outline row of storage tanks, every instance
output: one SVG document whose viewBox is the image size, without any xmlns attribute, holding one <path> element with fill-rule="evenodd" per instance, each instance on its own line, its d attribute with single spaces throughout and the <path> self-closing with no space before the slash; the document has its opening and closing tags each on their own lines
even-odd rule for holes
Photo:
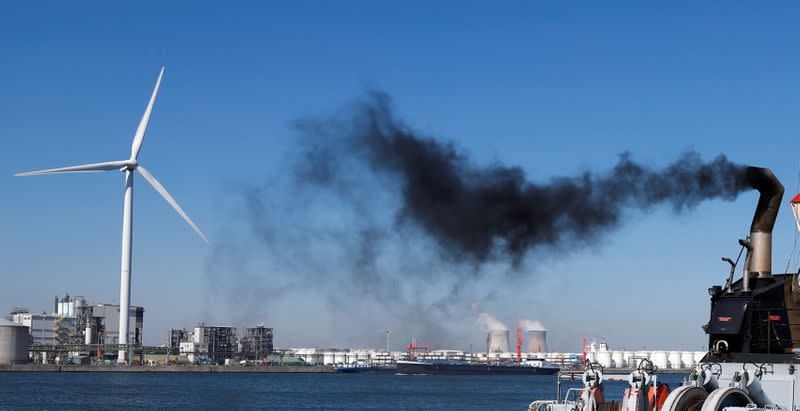
<svg viewBox="0 0 800 411">
<path fill-rule="evenodd" d="M 645 359 L 651 361 L 657 368 L 664 369 L 687 369 L 694 368 L 697 363 L 703 358 L 706 352 L 696 351 L 587 351 L 587 361 L 595 362 L 606 368 L 636 368 Z"/>
</svg>

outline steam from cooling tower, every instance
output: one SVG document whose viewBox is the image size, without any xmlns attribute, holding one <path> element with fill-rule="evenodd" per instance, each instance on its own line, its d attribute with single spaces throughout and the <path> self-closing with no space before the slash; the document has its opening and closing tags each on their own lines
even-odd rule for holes
<svg viewBox="0 0 800 411">
<path fill-rule="evenodd" d="M 592 240 L 598 235 L 619 225 L 626 209 L 646 210 L 657 205 L 669 205 L 677 212 L 692 208 L 709 199 L 734 200 L 741 192 L 750 188 L 745 177 L 745 168 L 720 155 L 710 161 L 703 161 L 698 153 L 690 150 L 663 168 L 658 169 L 634 161 L 628 153 L 620 154 L 616 165 L 606 172 L 585 172 L 577 176 L 558 177 L 543 181 L 531 180 L 520 167 L 498 163 L 479 165 L 453 143 L 419 133 L 395 117 L 389 95 L 373 92 L 355 108 L 352 117 L 300 122 L 298 127 L 308 143 L 296 170 L 301 182 L 324 185 L 338 189 L 347 186 L 347 180 L 336 177 L 351 170 L 354 162 L 366 166 L 370 173 L 390 180 L 381 187 L 397 187 L 402 197 L 395 218 L 397 226 L 409 224 L 419 227 L 439 245 L 443 255 L 457 261 L 472 261 L 478 264 L 493 260 L 508 260 L 517 268 L 528 251 L 541 248 L 558 248 Z M 535 163 L 541 155 L 531 151 L 530 162 Z"/>
<path fill-rule="evenodd" d="M 527 335 L 527 352 L 532 353 L 544 353 L 548 352 L 546 340 L 546 330 L 540 322 L 535 320 L 520 320 L 520 326 L 522 330 L 526 331 Z"/>
<path fill-rule="evenodd" d="M 480 327 L 482 331 L 488 332 L 498 330 L 503 330 L 507 331 L 509 330 L 507 326 L 495 317 L 487 313 L 479 313 L 476 321 Z"/>
<path fill-rule="evenodd" d="M 544 331 L 545 329 L 544 327 L 539 321 L 535 320 L 520 320 L 520 326 L 523 330 L 528 331 Z"/>
</svg>

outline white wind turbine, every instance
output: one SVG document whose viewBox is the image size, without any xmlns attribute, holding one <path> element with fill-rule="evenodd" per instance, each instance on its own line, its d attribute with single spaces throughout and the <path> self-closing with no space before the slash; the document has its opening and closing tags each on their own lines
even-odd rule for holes
<svg viewBox="0 0 800 411">
<path fill-rule="evenodd" d="M 119 342 L 121 346 L 118 353 L 118 363 L 125 363 L 128 341 L 130 301 L 130 285 L 132 250 L 132 228 L 133 176 L 136 171 L 169 203 L 206 243 L 209 243 L 204 235 L 161 184 L 143 167 L 138 164 L 137 160 L 164 72 L 162 67 L 152 94 L 143 116 L 135 133 L 132 145 L 130 159 L 124 160 L 58 168 L 15 174 L 15 176 L 27 176 L 49 174 L 113 171 L 117 170 L 125 172 L 125 184 L 122 235 L 120 301 Z"/>
</svg>

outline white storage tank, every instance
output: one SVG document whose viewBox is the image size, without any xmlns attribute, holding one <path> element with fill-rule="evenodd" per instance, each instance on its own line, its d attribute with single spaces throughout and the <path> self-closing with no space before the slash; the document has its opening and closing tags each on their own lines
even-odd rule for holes
<svg viewBox="0 0 800 411">
<path fill-rule="evenodd" d="M 333 365 L 335 362 L 335 354 L 332 352 L 328 351 L 323 353 L 323 364 L 326 365 Z"/>
<path fill-rule="evenodd" d="M 610 368 L 612 365 L 611 356 L 612 352 L 610 351 L 600 351 L 596 353 L 596 360 L 602 367 L 606 368 Z"/>
<path fill-rule="evenodd" d="M 669 364 L 668 363 L 668 356 L 666 351 L 655 351 L 651 353 L 650 360 L 653 364 L 653 365 L 659 369 L 667 369 Z"/>
<path fill-rule="evenodd" d="M 597 362 L 597 359 L 596 352 L 592 351 L 587 351 L 586 354 L 586 362 L 589 363 L 593 363 Z"/>
<path fill-rule="evenodd" d="M 635 367 L 634 360 L 635 353 L 631 351 L 626 351 L 624 352 L 623 353 L 623 360 L 624 364 L 623 367 Z"/>
<path fill-rule="evenodd" d="M 694 353 L 692 352 L 682 352 L 681 355 L 681 361 L 684 368 L 688 368 L 691 369 L 695 367 Z"/>
<path fill-rule="evenodd" d="M 0 319 L 0 364 L 21 364 L 29 362 L 28 356 L 29 328 L 23 325 L 11 322 L 4 319 Z"/>
<path fill-rule="evenodd" d="M 701 352 L 697 351 L 699 352 L 694 352 L 694 360 L 695 364 L 699 363 L 706 354 L 708 352 L 702 351 L 704 352 Z"/>
<path fill-rule="evenodd" d="M 680 369 L 682 366 L 681 356 L 681 352 L 675 351 L 670 351 L 667 356 L 669 365 L 669 368 L 674 369 Z"/>
<path fill-rule="evenodd" d="M 629 363 L 629 367 L 633 368 L 637 368 L 642 360 L 645 359 L 651 360 L 651 352 L 649 351 L 639 351 L 635 352 L 631 362 Z"/>
<path fill-rule="evenodd" d="M 628 365 L 624 358 L 624 352 L 622 351 L 613 351 L 611 356 L 612 364 L 613 362 L 613 367 L 620 368 L 624 368 Z"/>
</svg>

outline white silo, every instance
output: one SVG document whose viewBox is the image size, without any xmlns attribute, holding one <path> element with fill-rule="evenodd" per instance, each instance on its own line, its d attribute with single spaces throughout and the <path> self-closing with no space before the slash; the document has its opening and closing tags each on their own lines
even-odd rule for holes
<svg viewBox="0 0 800 411">
<path fill-rule="evenodd" d="M 618 368 L 624 368 L 628 365 L 624 357 L 624 352 L 622 351 L 613 351 L 611 355 L 611 358 L 613 367 Z"/>
<path fill-rule="evenodd" d="M 690 369 L 695 367 L 694 353 L 692 352 L 682 352 L 681 355 L 681 359 L 682 367 Z"/>
<path fill-rule="evenodd" d="M 634 362 L 635 353 L 631 351 L 624 351 L 623 354 L 623 363 L 622 367 L 635 367 L 635 360 Z"/>
<path fill-rule="evenodd" d="M 653 364 L 656 367 L 663 370 L 668 368 L 668 356 L 666 351 L 655 351 L 651 353 L 650 360 Z"/>
<path fill-rule="evenodd" d="M 629 367 L 633 368 L 637 368 L 640 364 L 643 359 L 647 359 L 650 360 L 651 355 L 651 351 L 638 351 L 636 352 L 635 352 L 631 363 L 629 363 Z"/>
<path fill-rule="evenodd" d="M 586 359 L 587 363 L 596 363 L 597 361 L 597 355 L 596 351 L 587 351 L 586 354 Z"/>
<path fill-rule="evenodd" d="M 0 319 L 0 364 L 20 364 L 28 362 L 28 354 L 29 328 L 23 325 L 11 322 L 4 319 Z"/>
<path fill-rule="evenodd" d="M 669 368 L 674 369 L 680 369 L 682 366 L 681 356 L 681 352 L 677 351 L 670 351 L 667 355 L 668 362 L 669 364 Z"/>
<path fill-rule="evenodd" d="M 612 352 L 610 351 L 599 351 L 597 352 L 596 353 L 596 362 L 605 368 L 610 368 L 612 365 L 611 356 Z"/>
<path fill-rule="evenodd" d="M 503 353 L 510 352 L 509 345 L 509 330 L 505 329 L 497 329 L 489 332 L 488 335 L 489 344 L 488 345 L 488 349 L 489 353 Z"/>
<path fill-rule="evenodd" d="M 548 352 L 546 340 L 546 330 L 528 330 L 528 337 L 527 352 L 532 353 L 544 353 Z"/>
</svg>

